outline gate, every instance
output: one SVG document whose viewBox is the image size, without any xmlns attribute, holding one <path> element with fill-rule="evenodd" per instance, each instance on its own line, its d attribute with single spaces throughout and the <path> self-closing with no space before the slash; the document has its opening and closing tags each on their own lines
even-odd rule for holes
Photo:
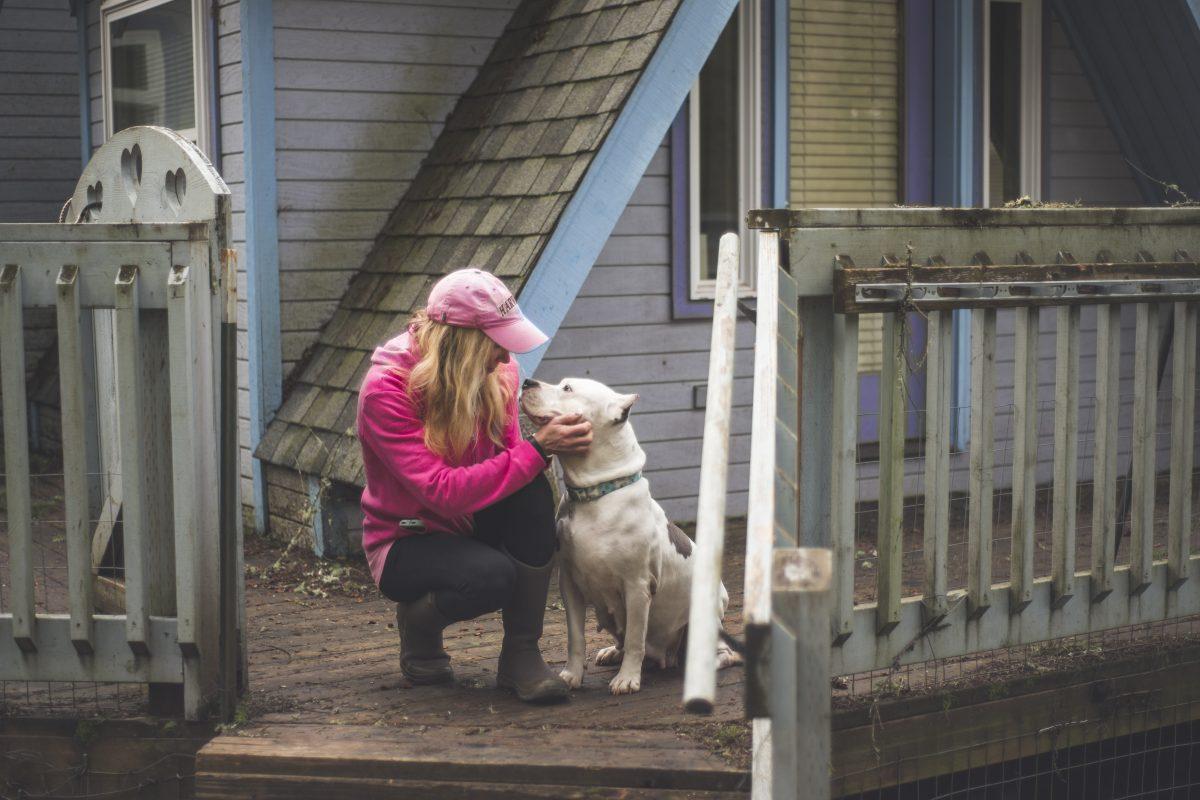
<svg viewBox="0 0 1200 800">
<path fill-rule="evenodd" d="M 1200 614 L 1200 584 L 1193 567 L 1196 337 L 1200 279 L 1200 212 L 1193 208 L 975 210 L 915 209 L 752 211 L 749 225 L 758 231 L 758 308 L 746 579 L 747 715 L 755 720 L 755 797 L 828 797 L 830 677 Z M 883 324 L 877 474 L 864 478 L 857 462 L 859 318 L 879 313 Z M 1011 308 L 1011 403 L 1011 498 L 1000 504 L 996 468 L 998 310 Z M 876 504 L 874 601 L 855 603 L 856 516 L 865 486 Z M 724 533 L 721 518 L 705 519 L 702 510 L 693 611 L 715 592 Z M 704 656 L 717 634 L 703 630 L 690 644 L 685 704 L 702 711 L 712 698 Z M 993 509 L 1012 516 L 1008 581 L 994 582 Z M 954 406 L 956 314 L 961 321 L 959 383 L 969 394 L 969 428 L 964 449 L 951 440 L 952 420 L 967 416 Z M 903 532 L 918 526 L 911 507 L 920 507 L 920 590 L 905 593 Z M 704 453 L 727 438 L 728 395 L 710 390 Z M 717 357 L 736 301 L 732 281 L 718 280 L 713 353 Z M 1094 429 L 1081 436 L 1081 350 L 1094 364 Z M 1121 430 L 1122 338 L 1132 343 L 1129 426 Z M 1049 498 L 1048 557 L 1038 567 L 1037 493 Z M 919 456 L 906 456 L 913 414 L 925 424 Z M 908 389 L 914 372 L 925 373 L 926 407 L 916 408 Z M 1080 485 L 1092 484 L 1087 525 L 1076 517 Z M 913 358 L 913 318 L 926 327 L 926 346 Z M 1052 418 L 1052 436 L 1038 430 L 1039 397 Z M 966 551 L 950 563 L 951 531 L 956 525 Z M 1129 517 L 1127 558 L 1117 562 L 1125 516 Z M 1081 309 L 1094 306 L 1094 331 L 1081 327 Z M 950 572 L 959 562 L 966 570 L 960 586 L 950 586 Z M 952 496 L 954 478 L 965 485 L 962 499 Z M 952 523 L 951 500 L 967 507 Z M 1128 328 L 1122 328 L 1122 306 L 1132 306 Z M 1170 394 L 1159 388 L 1169 367 Z M 1076 565 L 1077 548 L 1089 554 Z"/>
<path fill-rule="evenodd" d="M 98 150 L 83 172 L 59 224 L 0 224 L 0 358 L 10 591 L 0 617 L 0 680 L 149 683 L 154 688 L 181 686 L 186 717 L 196 719 L 221 690 L 225 706 L 237 686 L 229 655 L 236 652 L 237 584 L 234 560 L 239 552 L 236 527 L 224 522 L 238 506 L 234 450 L 220 447 L 222 424 L 230 426 L 229 380 L 221 380 L 233 356 L 223 325 L 233 324 L 234 263 L 228 248 L 231 194 L 219 175 L 194 145 L 164 128 L 136 127 L 117 134 Z M 55 309 L 63 459 L 62 535 L 65 541 L 69 613 L 41 613 L 35 603 L 35 522 L 31 504 L 23 318 L 27 309 Z M 94 600 L 98 559 L 118 529 L 124 558 L 123 613 L 98 613 Z"/>
</svg>

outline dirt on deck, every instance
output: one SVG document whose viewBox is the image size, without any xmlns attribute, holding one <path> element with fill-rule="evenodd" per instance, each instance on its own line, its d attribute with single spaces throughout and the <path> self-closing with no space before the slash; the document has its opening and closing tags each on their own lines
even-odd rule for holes
<svg viewBox="0 0 1200 800">
<path fill-rule="evenodd" d="M 249 643 L 249 692 L 245 701 L 245 718 L 258 722 L 439 728 L 449 726 L 468 733 L 510 728 L 547 731 L 557 728 L 597 730 L 640 729 L 689 738 L 738 766 L 749 765 L 749 737 L 743 715 L 743 668 L 734 666 L 718 675 L 718 702 L 711 717 L 686 714 L 681 706 L 682 670 L 645 671 L 641 693 L 614 697 L 607 686 L 617 667 L 594 667 L 592 657 L 612 639 L 597 630 L 589 609 L 587 628 L 588 667 L 582 685 L 565 705 L 542 707 L 528 705 L 495 687 L 495 670 L 503 630 L 498 612 L 450 626 L 443 635 L 457 677 L 453 685 L 413 687 L 399 673 L 395 605 L 378 593 L 362 561 L 325 562 L 297 549 L 283 550 L 257 537 L 247 540 L 246 564 L 247 636 Z M 724 623 L 731 634 L 740 635 L 744 526 L 735 522 L 730 528 L 724 574 L 731 601 Z M 548 662 L 556 668 L 564 664 L 566 652 L 565 616 L 554 578 L 547 604 L 542 650 Z"/>
</svg>

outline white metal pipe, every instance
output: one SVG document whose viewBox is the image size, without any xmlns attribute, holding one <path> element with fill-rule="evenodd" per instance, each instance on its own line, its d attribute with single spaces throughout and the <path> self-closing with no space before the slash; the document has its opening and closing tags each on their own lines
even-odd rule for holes
<svg viewBox="0 0 1200 800">
<path fill-rule="evenodd" d="M 752 420 L 743 614 L 745 625 L 769 626 L 771 622 L 771 576 L 775 520 L 775 449 L 778 305 L 779 232 L 762 230 L 758 234 L 756 328 Z"/>
<path fill-rule="evenodd" d="M 739 239 L 735 233 L 725 233 L 720 240 L 707 390 L 694 558 L 684 688 L 684 705 L 687 710 L 698 713 L 710 713 L 715 702 L 716 686 L 716 659 L 721 614 L 720 587 L 725 535 L 725 519 L 734 362 L 739 261 Z"/>
</svg>

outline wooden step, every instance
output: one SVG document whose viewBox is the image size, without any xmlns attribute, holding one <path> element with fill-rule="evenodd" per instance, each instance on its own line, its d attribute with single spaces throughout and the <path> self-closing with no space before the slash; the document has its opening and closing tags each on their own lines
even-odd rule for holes
<svg viewBox="0 0 1200 800">
<path fill-rule="evenodd" d="M 196 756 L 196 798 L 307 800 L 311 798 L 428 798 L 473 800 L 477 798 L 595 798 L 728 800 L 747 796 L 749 775 L 669 729 L 605 730 L 548 727 L 527 729 L 436 726 L 393 727 L 287 724 L 268 724 L 213 738 Z"/>
</svg>

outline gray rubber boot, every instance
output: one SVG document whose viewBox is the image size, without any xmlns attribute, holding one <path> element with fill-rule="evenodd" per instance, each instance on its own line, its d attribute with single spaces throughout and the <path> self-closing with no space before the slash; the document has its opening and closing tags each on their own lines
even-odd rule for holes
<svg viewBox="0 0 1200 800">
<path fill-rule="evenodd" d="M 453 680 L 453 673 L 450 667 L 450 657 L 443 648 L 442 631 L 451 622 L 438 611 L 432 592 L 411 603 L 398 603 L 397 608 L 397 628 L 400 638 L 400 667 L 405 677 L 415 685 L 424 685 L 442 683 Z"/>
<path fill-rule="evenodd" d="M 502 611 L 504 634 L 497 675 L 497 685 L 514 691 L 522 701 L 534 703 L 551 703 L 565 701 L 569 695 L 569 687 L 543 660 L 538 644 L 543 631 L 543 622 L 553 561 L 542 567 L 530 567 L 509 555 L 517 575 L 512 597 Z"/>
</svg>

